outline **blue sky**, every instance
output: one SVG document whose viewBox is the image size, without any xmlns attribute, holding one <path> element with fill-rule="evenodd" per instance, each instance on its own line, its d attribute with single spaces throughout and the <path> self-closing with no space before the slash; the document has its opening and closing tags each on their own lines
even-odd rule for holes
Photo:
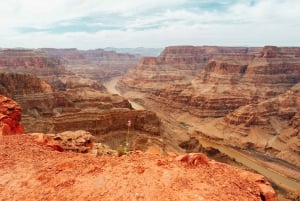
<svg viewBox="0 0 300 201">
<path fill-rule="evenodd" d="M 290 46 L 300 46 L 300 0 L 171 0 L 40 0 L 16 0 L 10 1 L 0 0 L 0 47 L 22 47 L 33 48 L 46 47 L 90 49 L 109 47 L 163 47 L 173 45 L 213 45 L 236 46 L 260 46 L 267 45 Z"/>
</svg>

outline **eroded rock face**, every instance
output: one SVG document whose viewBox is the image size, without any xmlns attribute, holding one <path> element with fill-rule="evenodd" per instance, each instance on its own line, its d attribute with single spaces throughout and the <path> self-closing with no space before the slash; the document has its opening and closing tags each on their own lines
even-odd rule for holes
<svg viewBox="0 0 300 201">
<path fill-rule="evenodd" d="M 153 144 L 147 140 L 153 137 L 154 144 L 160 143 L 160 122 L 155 113 L 147 111 L 133 111 L 130 102 L 117 94 L 113 95 L 93 88 L 88 86 L 82 85 L 74 80 L 74 85 L 65 91 L 54 90 L 54 88 L 40 79 L 31 75 L 19 74 L 13 74 L 5 73 L 1 74 L 3 78 L 3 91 L 13 97 L 23 108 L 24 116 L 21 123 L 25 126 L 27 132 L 32 132 L 55 133 L 67 131 L 86 130 L 97 136 L 97 141 L 110 144 L 116 149 L 118 144 L 125 141 L 128 120 L 132 121 L 132 128 L 135 133 L 134 138 L 132 138 L 132 145 L 136 148 L 146 149 L 146 147 Z M 114 137 L 121 140 L 115 143 Z"/>
<path fill-rule="evenodd" d="M 45 81 L 53 85 L 57 88 L 65 89 L 65 88 L 59 79 L 59 75 L 71 75 L 71 73 L 65 70 L 61 63 L 59 59 L 54 57 L 51 57 L 44 51 L 32 49 L 24 50 L 10 49 L 5 50 L 0 50 L 0 72 L 6 72 L 24 74 L 31 74 L 37 76 L 41 78 Z"/>
<path fill-rule="evenodd" d="M 50 85 L 44 81 L 39 78 L 33 76 L 29 74 L 25 74 L 11 73 L 6 72 L 2 73 L 0 71 L 0 94 L 13 98 L 15 98 L 15 96 L 36 93 L 52 93 L 55 89 Z"/>
<path fill-rule="evenodd" d="M 275 59 L 258 55 L 231 55 L 217 56 L 210 60 L 203 69 L 189 84 L 181 85 L 174 85 L 162 90 L 159 90 L 152 94 L 151 98 L 154 99 L 158 96 L 158 100 L 167 105 L 168 101 L 172 101 L 174 106 L 178 108 L 182 108 L 192 114 L 199 117 L 221 117 L 243 105 L 254 103 L 274 97 L 286 91 L 300 80 L 300 57 L 298 57 L 297 48 L 277 48 L 280 52 Z M 265 47 L 260 54 L 267 51 Z M 291 51 L 295 49 L 295 52 Z"/>
<path fill-rule="evenodd" d="M 20 135 L 20 137 L 4 136 L 0 144 L 0 180 L 6 184 L 1 186 L 1 198 L 5 200 L 86 200 L 90 199 L 95 200 L 177 200 L 185 201 L 196 200 L 207 200 L 214 201 L 225 200 L 229 201 L 234 200 L 245 201 L 249 200 L 258 201 L 264 200 L 269 201 L 275 201 L 275 193 L 268 183 L 262 176 L 232 167 L 228 165 L 209 160 L 203 156 L 195 155 L 180 157 L 188 159 L 189 163 L 178 161 L 178 154 L 162 155 L 136 152 L 120 157 L 106 155 L 97 157 L 75 153 L 54 151 L 46 145 L 37 144 L 31 135 Z"/>
<path fill-rule="evenodd" d="M 194 66 L 197 60 L 182 60 L 180 56 L 177 60 L 172 57 L 158 62 L 160 57 L 153 59 L 157 62 L 153 61 L 143 67 L 139 66 L 132 70 L 131 74 L 127 74 L 119 83 L 119 87 L 124 90 L 134 90 L 146 93 L 148 98 L 152 99 L 167 107 L 178 109 L 199 117 L 222 117 L 241 106 L 269 99 L 285 92 L 300 81 L 300 58 L 298 55 L 300 48 L 282 48 L 276 47 L 275 53 L 276 57 L 268 57 L 263 55 L 271 53 L 270 47 L 265 47 L 261 52 L 251 51 L 238 51 L 237 53 L 225 52 L 219 53 L 211 57 L 199 74 L 192 79 L 188 79 L 187 76 L 193 77 L 191 73 L 182 71 L 177 65 L 172 63 L 176 61 L 180 64 L 184 61 L 186 61 L 185 66 L 192 62 Z M 167 61 L 171 62 L 172 72 L 168 72 L 163 64 Z M 157 79 L 153 74 L 167 73 L 167 75 Z M 182 51 L 187 50 L 183 46 Z M 183 57 L 191 58 L 183 54 Z"/>
<path fill-rule="evenodd" d="M 118 86 L 122 91 L 131 90 L 154 92 L 159 89 L 163 89 L 172 85 L 189 83 L 193 78 L 206 64 L 209 60 L 219 55 L 238 55 L 243 54 L 245 55 L 252 54 L 257 51 L 257 48 L 244 48 L 226 47 L 204 46 L 174 46 L 165 48 L 163 52 L 157 57 L 144 57 L 135 68 L 129 70 L 123 78 L 119 82 Z"/>
<path fill-rule="evenodd" d="M 4 96 L 0 96 L 0 135 L 6 135 L 19 134 L 24 133 L 24 129 L 22 125 L 19 123 L 21 119 L 21 107 L 14 101 Z"/>
<path fill-rule="evenodd" d="M 126 96 L 139 99 L 146 107 L 158 109 L 162 116 L 173 121 L 183 121 L 191 125 L 190 130 L 200 131 L 210 138 L 214 139 L 225 140 L 225 144 L 234 144 L 239 147 L 252 149 L 278 157 L 291 163 L 299 165 L 297 158 L 299 154 L 299 115 L 298 84 L 300 80 L 300 64 L 299 47 L 279 47 L 267 46 L 263 48 L 233 48 L 232 52 L 228 48 L 216 47 L 211 49 L 207 47 L 202 47 L 197 50 L 197 47 L 188 47 L 168 48 L 158 57 L 146 59 L 135 68 L 129 71 L 120 81 L 118 86 Z M 199 67 L 198 71 L 184 71 L 188 69 L 193 69 L 193 65 Z M 207 61 L 200 60 L 204 54 Z M 205 48 L 206 53 L 197 51 Z M 160 74 L 167 74 L 159 79 Z"/>
<path fill-rule="evenodd" d="M 265 151 L 279 158 L 286 160 L 293 164 L 300 166 L 299 158 L 300 150 L 299 146 L 300 142 L 299 136 L 300 134 L 299 122 L 300 100 L 300 84 L 296 84 L 291 90 L 274 98 L 255 104 L 246 105 L 228 114 L 220 124 L 223 128 L 227 129 L 227 135 L 223 135 L 225 140 L 242 147 L 247 146 Z"/>
<path fill-rule="evenodd" d="M 53 57 L 60 58 L 66 68 L 71 71 L 83 77 L 102 82 L 103 81 L 123 74 L 131 67 L 136 65 L 140 58 L 140 56 L 123 53 L 117 53 L 113 51 L 106 51 L 102 49 L 88 50 L 87 51 L 74 49 L 61 49 L 45 48 L 41 50 L 45 51 Z"/>
</svg>

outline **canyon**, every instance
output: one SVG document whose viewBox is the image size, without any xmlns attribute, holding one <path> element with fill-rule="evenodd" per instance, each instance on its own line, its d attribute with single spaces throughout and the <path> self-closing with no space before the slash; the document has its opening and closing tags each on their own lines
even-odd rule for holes
<svg viewBox="0 0 300 201">
<path fill-rule="evenodd" d="M 223 141 L 223 143 L 242 148 L 249 148 L 273 155 L 299 166 L 299 129 L 297 125 L 299 113 L 299 95 L 300 67 L 300 48 L 277 47 L 269 46 L 262 48 L 235 48 L 213 47 L 187 47 L 168 47 L 156 58 L 145 58 L 134 68 L 129 70 L 120 80 L 117 85 L 124 96 L 136 100 L 145 105 L 145 108 L 162 108 L 159 110 L 170 114 L 173 120 L 190 125 L 190 130 L 199 131 L 206 137 Z M 210 121 L 200 122 L 204 119 L 213 119 Z M 282 147 L 279 142 L 288 144 Z M 168 115 L 161 114 L 166 118 Z M 288 140 L 291 140 L 289 145 Z"/>
<path fill-rule="evenodd" d="M 144 57 L 100 49 L 92 50 L 62 49 L 46 48 L 31 50 L 14 50 L 4 49 L 0 50 L 0 94 L 5 96 L 2 100 L 13 99 L 20 105 L 17 110 L 23 112 L 21 123 L 24 127 L 26 133 L 34 133 L 27 136 L 21 135 L 16 138 L 35 144 L 34 136 L 45 136 L 42 141 L 50 141 L 34 148 L 38 150 L 44 150 L 40 157 L 46 156 L 49 147 L 55 151 L 68 150 L 89 150 L 89 146 L 82 149 L 76 146 L 83 143 L 84 138 L 100 147 L 105 147 L 103 153 L 113 153 L 117 150 L 122 152 L 133 151 L 133 155 L 126 155 L 128 164 L 120 164 L 114 158 L 110 159 L 121 166 L 135 163 L 134 157 L 139 157 L 144 161 L 160 159 L 140 152 L 136 155 L 136 150 L 145 151 L 158 146 L 158 153 L 168 153 L 166 157 L 168 167 L 179 161 L 170 152 L 204 152 L 208 154 L 215 152 L 210 147 L 204 148 L 201 144 L 208 140 L 237 151 L 245 155 L 247 159 L 256 160 L 265 168 L 275 170 L 296 182 L 292 189 L 286 186 L 289 191 L 297 190 L 299 185 L 299 156 L 300 152 L 299 121 L 300 96 L 299 92 L 300 70 L 300 47 L 277 47 L 273 46 L 257 47 L 180 46 L 166 47 L 158 57 Z M 189 165 L 202 164 L 202 156 L 185 155 L 180 161 Z M 10 124 L 2 124 L 2 133 L 23 133 L 22 126 L 17 128 L 17 132 L 7 129 Z M 49 140 L 49 136 L 54 139 L 64 139 L 63 135 L 67 136 L 66 140 L 73 148 Z M 272 200 L 274 195 L 263 195 L 256 192 L 257 200 Z M 5 148 L 11 143 L 17 143 L 13 137 L 6 143 Z M 69 137 L 83 134 L 77 141 Z M 56 154 L 51 152 L 50 162 L 55 160 Z M 209 167 L 219 163 L 209 160 Z M 206 199 L 213 200 L 216 198 L 203 196 Z M 68 131 L 70 134 L 57 134 Z M 178 171 L 186 171 L 179 167 Z M 278 185 L 279 181 L 272 181 Z M 97 163 L 92 157 L 91 161 Z M 213 191 L 207 193 L 213 195 Z M 225 200 L 233 200 L 229 197 Z M 76 171 L 75 167 L 71 171 Z"/>
<path fill-rule="evenodd" d="M 163 121 L 175 127 L 173 136 L 187 134 L 199 140 L 206 139 L 231 147 L 251 156 L 260 161 L 264 165 L 299 181 L 299 155 L 300 151 L 299 124 L 299 102 L 300 62 L 299 52 L 300 48 L 296 47 L 281 47 L 269 46 L 253 48 L 240 48 L 201 46 L 176 46 L 168 47 L 157 57 L 144 57 L 137 66 L 129 70 L 119 81 L 116 86 L 123 96 L 140 104 L 145 108 L 155 111 L 159 117 L 167 121 Z"/>
<path fill-rule="evenodd" d="M 73 153 L 80 151 L 84 153 L 93 147 L 93 137 L 87 132 L 78 131 L 73 133 L 67 132 L 55 135 L 35 134 L 10 133 L 10 135 L 1 135 L 0 148 L 0 185 L 1 199 L 6 200 L 65 200 L 74 199 L 78 200 L 95 199 L 101 199 L 124 200 L 129 198 L 135 200 L 145 200 L 162 199 L 183 200 L 200 199 L 217 200 L 221 199 L 228 200 L 260 200 L 275 201 L 275 192 L 263 176 L 249 172 L 210 160 L 203 154 L 191 154 L 181 155 L 173 153 L 161 154 L 158 147 L 150 149 L 146 152 L 134 151 L 121 157 L 104 155 L 100 156 L 89 154 L 83 154 Z M 19 115 L 8 115 L 15 123 L 20 121 L 20 106 L 11 99 L 1 96 L 0 108 L 1 114 L 7 114 L 7 110 Z M 71 147 L 65 144 L 52 142 L 56 140 L 65 140 Z M 16 125 L 7 125 L 12 132 Z M 2 117 L 1 123 L 5 122 Z"/>
<path fill-rule="evenodd" d="M 93 80 L 88 77 L 71 72 L 65 65 L 67 59 L 77 64 L 83 62 L 75 59 L 78 58 L 87 61 L 91 58 L 95 59 L 91 62 L 111 62 L 111 66 L 106 66 L 106 71 L 115 72 L 116 66 L 122 64 L 126 70 L 126 65 L 121 58 L 135 58 L 135 56 L 124 54 L 117 54 L 113 52 L 105 52 L 101 50 L 89 51 L 83 53 L 77 50 L 73 50 L 41 49 L 37 50 L 4 50 L 0 51 L 0 90 L 1 94 L 11 98 L 19 103 L 23 111 L 22 123 L 26 132 L 56 133 L 67 131 L 85 130 L 90 132 L 97 136 L 97 141 L 105 142 L 115 148 L 121 143 L 125 143 L 125 138 L 128 129 L 127 122 L 132 122 L 130 129 L 135 134 L 130 136 L 130 140 L 132 149 L 139 148 L 143 150 L 154 144 L 161 145 L 160 127 L 160 121 L 154 113 L 150 111 L 133 111 L 130 102 L 117 94 L 109 94 L 98 79 Z M 92 73 L 101 75 L 100 71 L 102 67 L 99 67 L 100 72 Z M 107 61 L 102 61 L 102 58 L 107 58 Z"/>
</svg>

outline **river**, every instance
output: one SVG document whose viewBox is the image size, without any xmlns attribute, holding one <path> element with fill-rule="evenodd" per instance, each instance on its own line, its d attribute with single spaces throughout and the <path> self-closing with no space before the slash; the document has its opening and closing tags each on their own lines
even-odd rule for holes
<svg viewBox="0 0 300 201">
<path fill-rule="evenodd" d="M 238 162 L 239 162 L 248 167 L 258 172 L 263 175 L 271 181 L 280 186 L 286 189 L 293 191 L 299 190 L 300 188 L 300 183 L 285 176 L 261 164 L 252 157 L 248 156 L 245 154 L 229 147 L 224 146 L 202 138 L 198 138 L 201 144 L 206 147 L 209 146 L 217 149 L 221 152 L 233 158 Z M 108 92 L 121 95 L 121 94 L 116 88 L 116 84 L 120 78 L 121 77 L 116 77 L 111 80 L 104 83 L 103 85 L 107 88 Z M 131 103 L 133 108 L 137 110 L 141 110 L 145 108 L 144 107 L 130 100 L 129 102 Z"/>
<path fill-rule="evenodd" d="M 118 81 L 120 78 L 121 77 L 116 77 L 108 81 L 103 83 L 104 87 L 105 86 L 109 93 L 116 94 L 120 95 L 121 97 L 121 93 L 116 89 L 116 85 Z M 133 109 L 138 110 L 144 110 L 144 107 L 141 105 L 129 99 L 128 100 L 131 104 Z"/>
</svg>

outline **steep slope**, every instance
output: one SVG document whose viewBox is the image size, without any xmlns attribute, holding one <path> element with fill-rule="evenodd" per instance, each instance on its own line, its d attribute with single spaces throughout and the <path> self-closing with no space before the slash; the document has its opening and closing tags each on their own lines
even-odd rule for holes
<svg viewBox="0 0 300 201">
<path fill-rule="evenodd" d="M 263 151 L 272 155 L 290 162 L 291 163 L 300 166 L 299 156 L 300 152 L 300 129 L 299 125 L 300 119 L 300 83 L 299 83 L 283 94 L 271 99 L 256 104 L 252 104 L 241 107 L 231 113 L 228 114 L 220 124 L 226 133 L 223 137 L 224 140 L 234 145 L 241 147 L 245 147 Z"/>
</svg>

